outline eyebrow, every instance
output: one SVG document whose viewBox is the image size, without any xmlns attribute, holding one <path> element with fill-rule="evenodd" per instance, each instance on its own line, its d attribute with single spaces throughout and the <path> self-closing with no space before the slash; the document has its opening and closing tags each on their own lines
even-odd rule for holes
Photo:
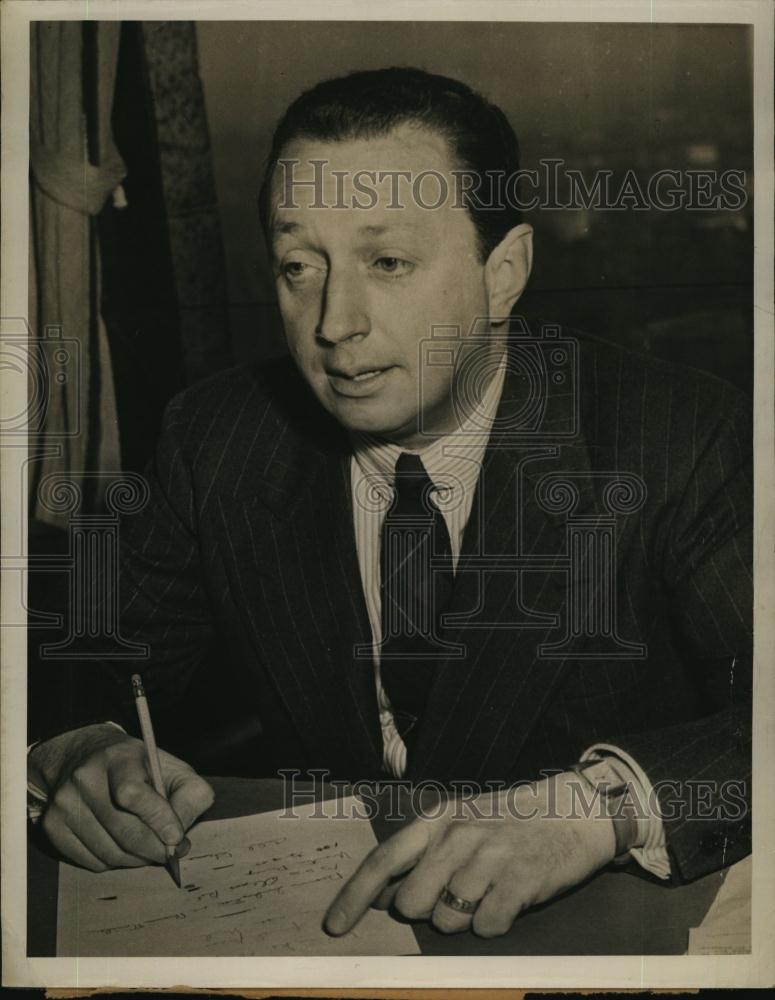
<svg viewBox="0 0 775 1000">
<path fill-rule="evenodd" d="M 358 232 L 370 236 L 380 236 L 392 230 L 397 230 L 406 229 L 415 232 L 418 227 L 414 224 L 409 222 L 397 220 L 394 224 L 366 224 L 358 228 Z M 292 221 L 284 221 L 273 224 L 272 229 L 273 235 L 294 234 L 304 227 L 299 223 Z"/>
<path fill-rule="evenodd" d="M 370 236 L 380 236 L 393 231 L 397 231 L 406 230 L 415 233 L 422 228 L 418 224 L 405 220 L 397 220 L 395 222 L 384 224 L 369 224 L 359 227 L 358 232 Z"/>
<path fill-rule="evenodd" d="M 380 224 L 366 224 L 358 228 L 358 232 L 370 236 L 380 236 L 392 229 L 401 228 L 400 226 L 392 226 Z"/>
<path fill-rule="evenodd" d="M 290 234 L 301 228 L 300 223 L 289 221 L 283 222 L 275 222 L 272 226 L 272 231 L 274 235 Z"/>
</svg>

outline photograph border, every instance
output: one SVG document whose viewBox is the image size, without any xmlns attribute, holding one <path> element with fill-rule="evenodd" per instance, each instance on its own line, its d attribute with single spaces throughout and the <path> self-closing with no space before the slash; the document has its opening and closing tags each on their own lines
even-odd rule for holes
<svg viewBox="0 0 775 1000">
<path fill-rule="evenodd" d="M 465 0 L 413 4 L 392 9 L 371 2 L 274 0 L 196 2 L 177 0 L 75 2 L 71 0 L 4 0 L 0 14 L 2 34 L 2 283 L 0 287 L 0 335 L 9 334 L 27 313 L 28 221 L 29 22 L 36 20 L 194 20 L 523 21 L 745 23 L 754 25 L 754 167 L 755 171 L 754 274 L 755 551 L 754 686 L 752 950 L 751 955 L 685 956 L 664 955 L 523 957 L 225 958 L 116 959 L 26 958 L 27 833 L 25 768 L 27 703 L 25 615 L 17 571 L 1 573 L 2 643 L 0 647 L 0 693 L 2 697 L 2 913 L 3 979 L 4 985 L 66 987 L 387 987 L 658 988 L 765 986 L 775 981 L 775 951 L 772 947 L 772 928 L 775 924 L 775 797 L 772 778 L 775 765 L 775 672 L 772 667 L 775 644 L 775 516 L 775 437 L 774 432 L 775 342 L 773 332 L 773 5 L 766 0 L 675 2 L 585 2 L 521 0 L 482 3 Z M 3 557 L 24 558 L 26 501 L 22 478 L 28 451 L 22 438 L 0 442 L 0 483 L 2 487 L 1 549 Z M 0 417 L 25 412 L 26 401 L 19 380 L 11 382 L 0 373 Z"/>
</svg>

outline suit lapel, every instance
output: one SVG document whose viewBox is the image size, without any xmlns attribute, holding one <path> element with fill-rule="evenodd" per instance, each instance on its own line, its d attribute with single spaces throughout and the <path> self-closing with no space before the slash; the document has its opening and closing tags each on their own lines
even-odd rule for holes
<svg viewBox="0 0 775 1000">
<path fill-rule="evenodd" d="M 321 538 L 328 537 L 328 541 L 321 545 L 321 586 L 328 589 L 331 609 L 330 628 L 332 647 L 338 650 L 338 672 L 344 686 L 335 692 L 336 704 L 345 710 L 337 721 L 353 732 L 352 747 L 355 762 L 370 762 L 366 773 L 377 773 L 382 767 L 382 739 L 377 706 L 373 659 L 371 655 L 372 635 L 360 574 L 353 527 L 353 502 L 351 484 L 351 454 L 348 450 L 335 461 L 327 463 L 324 478 L 326 495 L 318 513 L 318 525 Z M 364 655 L 357 652 L 359 648 L 370 651 Z"/>
</svg>

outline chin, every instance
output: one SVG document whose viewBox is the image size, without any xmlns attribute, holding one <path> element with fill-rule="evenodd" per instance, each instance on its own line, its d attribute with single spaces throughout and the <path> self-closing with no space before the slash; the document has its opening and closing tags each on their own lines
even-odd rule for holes
<svg viewBox="0 0 775 1000">
<path fill-rule="evenodd" d="M 383 405 L 374 402 L 370 405 L 364 405 L 365 400 L 347 401 L 337 398 L 333 406 L 327 407 L 332 414 L 347 430 L 372 434 L 385 437 L 401 436 L 412 432 L 411 428 L 416 427 L 417 417 L 413 414 L 391 412 Z"/>
</svg>

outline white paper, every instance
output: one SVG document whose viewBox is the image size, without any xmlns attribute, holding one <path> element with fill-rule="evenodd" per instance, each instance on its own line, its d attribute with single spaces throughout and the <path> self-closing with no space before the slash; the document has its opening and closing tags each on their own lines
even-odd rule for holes
<svg viewBox="0 0 775 1000">
<path fill-rule="evenodd" d="M 752 859 L 750 855 L 730 868 L 713 902 L 700 926 L 689 930 L 688 955 L 737 954 L 746 954 L 751 952 L 751 885 Z"/>
<path fill-rule="evenodd" d="M 320 818 L 321 803 L 295 808 L 295 818 L 276 812 L 202 823 L 190 830 L 191 851 L 181 862 L 182 889 L 178 889 L 163 866 L 115 870 L 98 874 L 60 863 L 57 936 L 57 956 L 185 956 L 396 955 L 420 953 L 413 931 L 381 911 L 370 910 L 350 933 L 337 939 L 326 935 L 321 926 L 326 909 L 344 883 L 377 842 L 368 820 L 358 816 L 358 799 L 338 801 L 336 818 Z"/>
</svg>

